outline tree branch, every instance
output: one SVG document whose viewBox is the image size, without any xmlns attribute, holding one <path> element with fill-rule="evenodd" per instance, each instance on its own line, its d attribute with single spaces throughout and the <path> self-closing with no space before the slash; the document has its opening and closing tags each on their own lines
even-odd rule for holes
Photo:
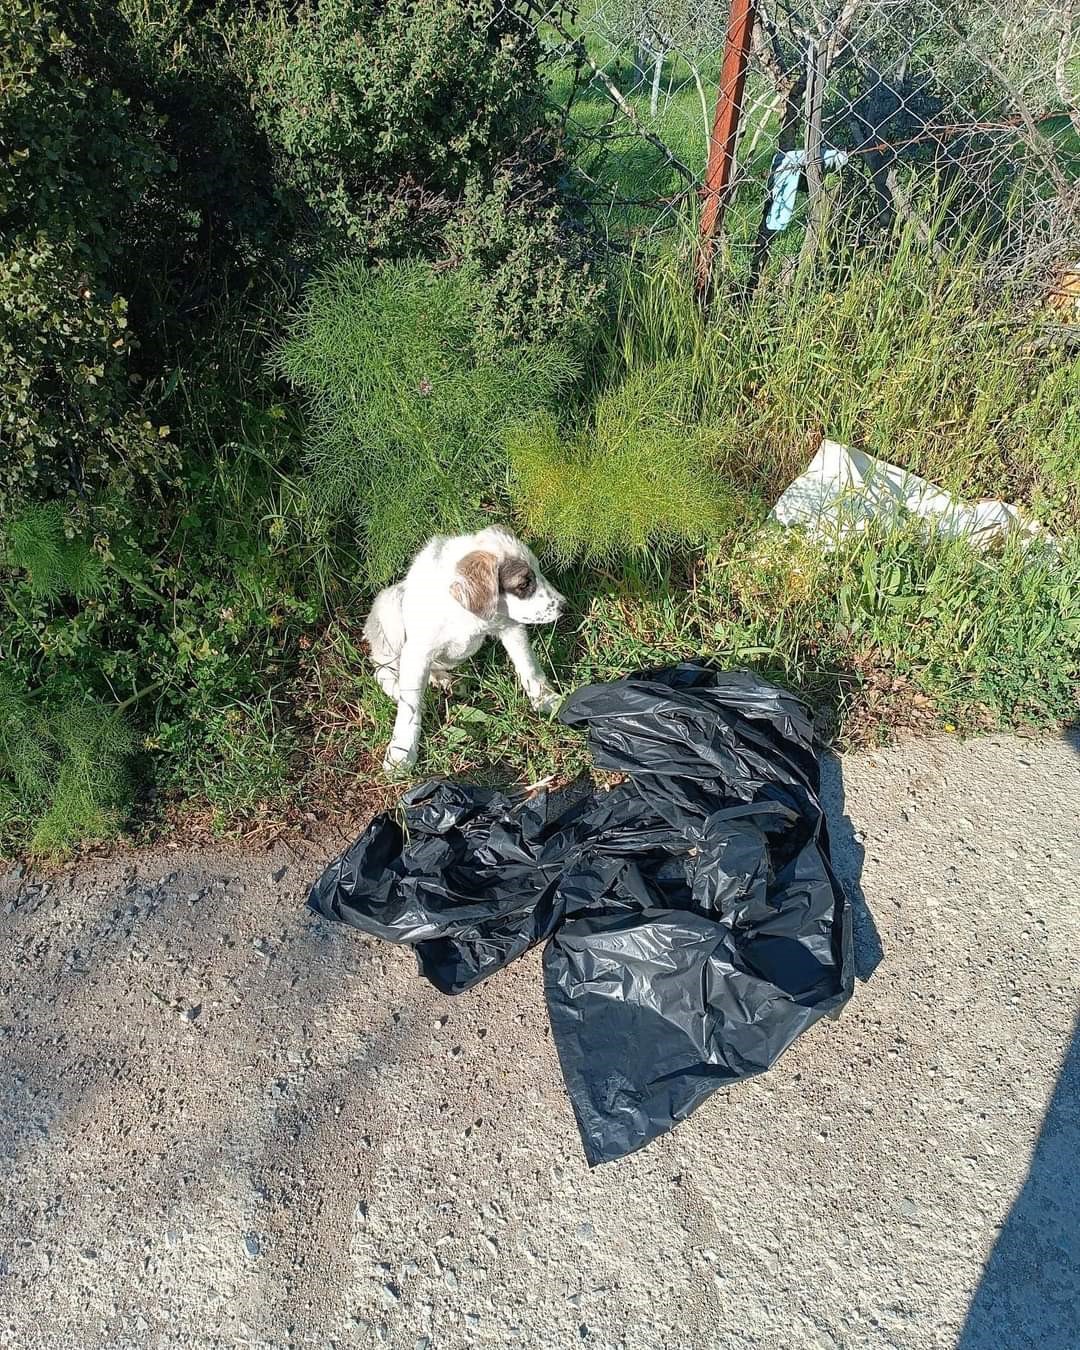
<svg viewBox="0 0 1080 1350">
<path fill-rule="evenodd" d="M 759 0 L 756 10 L 756 21 L 752 34 L 752 43 L 755 55 L 763 67 L 772 77 L 779 92 L 786 92 L 793 78 L 785 64 L 777 30 L 763 3 Z"/>
<path fill-rule="evenodd" d="M 693 173 L 665 144 L 661 139 L 642 125 L 635 110 L 618 88 L 594 60 L 581 39 L 576 37 L 565 27 L 554 13 L 545 12 L 538 0 L 523 0 L 524 5 L 541 20 L 551 26 L 569 45 L 569 49 L 591 70 L 593 77 L 641 138 L 658 150 L 669 164 L 689 183 L 696 184 L 698 180 Z"/>
<path fill-rule="evenodd" d="M 1039 131 L 1038 122 L 1025 99 L 1009 78 L 993 59 L 974 45 L 951 13 L 943 10 L 943 17 L 967 52 L 986 70 L 1008 96 L 1016 110 L 1020 120 L 1019 130 L 1025 143 L 1041 162 L 1052 180 L 1059 195 L 1066 198 L 1072 195 L 1072 187 L 1052 151 Z"/>
<path fill-rule="evenodd" d="M 807 223 L 799 260 L 800 271 L 812 261 L 818 249 L 823 231 L 825 210 L 822 118 L 828 56 L 828 48 L 824 41 L 811 41 L 806 60 L 808 75 L 806 91 L 806 164 L 805 169 L 808 197 Z"/>
<path fill-rule="evenodd" d="M 1075 106 L 1068 80 L 1068 61 L 1072 46 L 1075 8 L 1075 0 L 1061 0 L 1060 9 L 1060 19 L 1061 31 L 1055 66 L 1055 85 L 1075 131 L 1080 135 L 1080 108 Z"/>
</svg>

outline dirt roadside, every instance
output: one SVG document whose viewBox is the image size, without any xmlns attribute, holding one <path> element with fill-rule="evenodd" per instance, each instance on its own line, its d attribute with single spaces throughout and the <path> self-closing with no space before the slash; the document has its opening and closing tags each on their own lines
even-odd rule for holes
<svg viewBox="0 0 1080 1350">
<path fill-rule="evenodd" d="M 295 851 L 143 854 L 98 863 L 46 885 L 10 873 L 0 887 L 0 1345 L 25 1350 L 172 1347 L 379 1347 L 450 1350 L 468 1346 L 674 1350 L 699 1347 L 1075 1350 L 1080 1310 L 1080 1062 L 1076 1024 L 1080 985 L 1080 743 L 994 738 L 962 745 L 945 739 L 849 756 L 828 774 L 837 863 L 849 882 L 858 876 L 874 918 L 859 920 L 860 985 L 839 1022 L 817 1025 L 770 1074 L 718 1095 L 670 1136 L 629 1160 L 586 1170 L 546 1026 L 537 953 L 465 996 L 446 1000 L 417 979 L 410 955 L 315 920 L 302 907 L 307 884 L 343 841 L 330 835 Z"/>
</svg>

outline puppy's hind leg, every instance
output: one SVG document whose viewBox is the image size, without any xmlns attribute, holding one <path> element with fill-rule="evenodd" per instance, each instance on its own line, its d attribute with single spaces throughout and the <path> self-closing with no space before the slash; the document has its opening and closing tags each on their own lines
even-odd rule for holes
<svg viewBox="0 0 1080 1350">
<path fill-rule="evenodd" d="M 376 598 L 364 627 L 363 635 L 368 645 L 375 679 L 388 696 L 396 702 L 399 694 L 399 670 L 400 654 L 404 639 L 404 627 L 401 615 L 401 586 L 396 585 L 381 591 Z"/>
</svg>

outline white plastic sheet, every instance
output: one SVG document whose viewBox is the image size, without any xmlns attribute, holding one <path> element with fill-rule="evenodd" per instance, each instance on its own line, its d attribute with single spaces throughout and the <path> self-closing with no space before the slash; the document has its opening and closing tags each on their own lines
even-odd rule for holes
<svg viewBox="0 0 1080 1350">
<path fill-rule="evenodd" d="M 1052 536 L 1034 521 L 1027 519 L 1018 507 L 993 498 L 964 503 L 929 481 L 868 453 L 825 439 L 804 473 L 792 482 L 775 504 L 771 516 L 784 526 L 801 526 L 817 537 L 837 540 L 874 522 L 888 525 L 909 516 L 923 517 L 949 537 L 968 537 L 975 546 L 984 547 L 1012 531 L 1052 544 Z"/>
</svg>

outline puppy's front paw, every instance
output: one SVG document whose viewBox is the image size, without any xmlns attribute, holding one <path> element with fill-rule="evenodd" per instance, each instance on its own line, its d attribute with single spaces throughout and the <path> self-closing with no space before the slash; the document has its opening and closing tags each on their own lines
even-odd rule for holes
<svg viewBox="0 0 1080 1350">
<path fill-rule="evenodd" d="M 536 711 L 548 716 L 555 716 L 563 701 L 563 696 L 556 691 L 545 685 L 530 695 L 530 702 Z"/>
<path fill-rule="evenodd" d="M 400 776 L 405 774 L 415 766 L 417 755 L 416 750 L 391 744 L 386 751 L 383 762 L 383 771 L 389 776 Z"/>
</svg>

